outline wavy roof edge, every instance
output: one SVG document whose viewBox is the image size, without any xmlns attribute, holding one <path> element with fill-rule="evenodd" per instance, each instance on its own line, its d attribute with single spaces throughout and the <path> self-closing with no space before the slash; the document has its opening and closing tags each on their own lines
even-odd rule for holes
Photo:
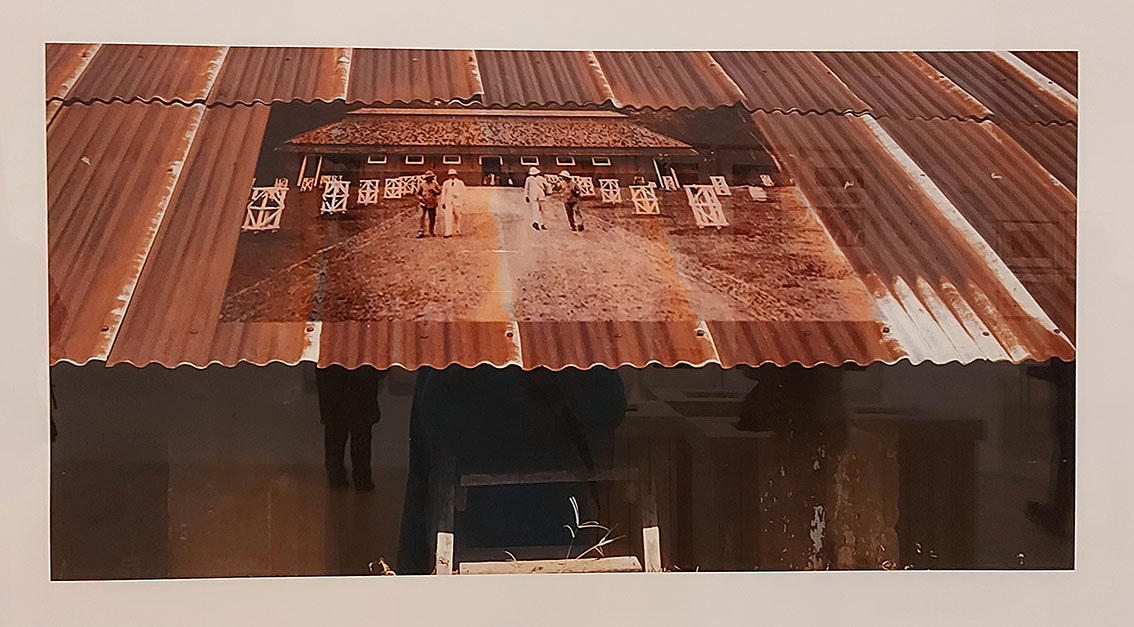
<svg viewBox="0 0 1134 627">
<path fill-rule="evenodd" d="M 717 360 L 707 360 L 699 362 L 684 360 L 665 362 L 658 360 L 609 362 L 597 361 L 587 364 L 567 364 L 555 367 L 534 365 L 527 366 L 513 362 L 496 363 L 490 360 L 471 362 L 456 360 L 407 366 L 400 363 L 379 364 L 363 361 L 348 366 L 352 362 L 332 361 L 322 363 L 315 358 L 254 360 L 247 359 L 231 360 L 211 360 L 205 363 L 182 361 L 175 363 L 167 363 L 157 359 L 138 362 L 127 359 L 110 362 L 106 360 L 93 358 L 82 361 L 63 358 L 52 361 L 51 366 L 65 364 L 81 367 L 101 364 L 108 368 L 123 366 L 141 368 L 156 365 L 173 370 L 183 368 L 202 370 L 213 367 L 232 368 L 242 365 L 261 367 L 275 365 L 293 367 L 305 364 L 311 364 L 323 367 L 331 365 L 346 366 L 349 370 L 365 366 L 386 370 L 396 368 L 413 372 L 425 368 L 438 370 L 454 366 L 469 368 L 488 366 L 500 369 L 518 367 L 528 371 L 542 368 L 556 372 L 569 369 L 588 370 L 595 368 L 617 369 L 625 367 L 640 369 L 652 366 L 659 366 L 664 368 L 687 367 L 699 368 L 714 366 L 729 369 L 744 367 L 759 368 L 770 364 L 779 367 L 801 366 L 808 369 L 825 367 L 836 368 L 851 365 L 865 367 L 878 364 L 892 366 L 904 363 L 914 366 L 942 366 L 959 365 L 964 366 L 975 363 L 1009 363 L 1015 365 L 1040 364 L 1050 361 L 1073 362 L 1075 357 L 1068 359 L 1059 355 L 1052 355 L 1043 360 L 1032 356 L 1021 359 L 1008 359 L 992 360 L 983 358 L 938 360 L 928 358 L 917 360 L 904 356 L 891 360 L 823 360 L 806 362 L 799 360 L 784 361 L 766 360 L 759 362 L 741 362 L 728 366 Z"/>
<path fill-rule="evenodd" d="M 445 105 L 511 109 L 531 107 L 592 107 L 631 111 L 691 111 L 738 107 L 754 112 L 871 114 L 880 119 L 892 115 L 870 102 L 846 106 L 768 103 L 768 98 L 805 101 L 827 92 L 827 100 L 837 100 L 848 88 L 816 53 L 806 51 L 766 51 L 747 63 L 767 62 L 776 67 L 798 67 L 806 80 L 799 85 L 778 80 L 758 67 L 738 66 L 744 59 L 722 65 L 711 51 L 665 51 L 509 50 L 512 54 L 586 53 L 588 61 L 576 69 L 595 76 L 556 76 L 549 70 L 536 85 L 523 73 L 498 70 L 490 77 L 476 50 L 409 49 L 405 48 L 243 47 L 135 45 L 149 52 L 134 63 L 136 72 L 155 74 L 123 81 L 83 79 L 86 72 L 107 71 L 107 62 L 97 63 L 101 55 L 117 58 L 126 44 L 47 44 L 56 73 L 73 72 L 75 76 L 52 76 L 45 99 L 67 105 L 118 102 L 137 102 L 190 105 L 227 106 L 285 103 L 342 103 L 372 106 Z M 1000 116 L 994 111 L 988 116 L 925 114 L 892 116 L 900 119 L 994 119 Z M 180 50 L 187 50 L 181 71 L 159 73 L 161 61 Z M 382 83 L 387 97 L 359 97 L 359 83 Z M 1022 78 L 1012 89 L 1030 89 L 1029 97 L 1050 100 L 1043 87 Z M 1077 124 L 1076 118 L 1026 119 L 1015 122 L 1036 125 Z M 580 92 L 578 84 L 598 80 L 604 87 L 592 97 Z M 248 58 L 247 50 L 278 52 L 273 62 Z M 233 79 L 249 74 L 232 64 L 255 62 L 255 79 Z M 397 72 L 406 81 L 379 81 L 375 73 Z M 657 81 L 627 79 L 633 69 L 655 76 Z M 115 93 L 91 94 L 92 85 L 104 84 Z M 502 83 L 507 83 L 506 95 L 489 92 Z M 200 51 L 213 48 L 221 51 L 207 59 Z M 1026 67 L 1028 72 L 1042 78 L 1043 68 Z M 745 87 L 764 89 L 760 94 L 746 93 Z M 768 87 L 753 82 L 752 75 L 768 82 Z M 1020 68 L 998 68 L 1015 76 Z M 885 52 L 855 52 L 861 55 L 889 55 Z M 354 54 L 369 52 L 365 62 Z M 74 94 L 75 85 L 82 87 L 82 94 Z M 132 88 L 143 92 L 127 95 Z M 497 51 L 478 51 L 483 55 Z"/>
</svg>

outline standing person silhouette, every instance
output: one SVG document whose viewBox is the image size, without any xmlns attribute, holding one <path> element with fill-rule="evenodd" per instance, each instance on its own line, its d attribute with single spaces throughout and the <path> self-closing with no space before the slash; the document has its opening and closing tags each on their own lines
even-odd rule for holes
<svg viewBox="0 0 1134 627">
<path fill-rule="evenodd" d="M 436 217 L 439 200 L 442 191 L 432 170 L 428 170 L 424 173 L 423 180 L 415 194 L 417 198 L 421 212 L 419 231 L 416 237 L 421 238 L 427 237 L 426 225 L 428 220 L 428 236 L 434 236 Z"/>
<path fill-rule="evenodd" d="M 544 220 L 543 209 L 547 194 L 546 183 L 538 168 L 533 166 L 529 170 L 524 186 L 525 200 L 528 204 L 532 215 L 532 227 L 536 230 L 547 230 Z"/>
<path fill-rule="evenodd" d="M 381 375 L 374 367 L 364 365 L 352 370 L 336 364 L 315 370 L 321 422 L 324 426 L 325 464 L 329 484 L 333 488 L 345 488 L 348 484 L 345 463 L 345 451 L 349 439 L 352 476 L 357 491 L 368 491 L 374 488 L 371 472 L 372 427 L 381 419 L 378 398 Z"/>
<path fill-rule="evenodd" d="M 447 174 L 448 178 L 442 186 L 440 198 L 440 204 L 442 219 L 442 233 L 445 238 L 461 234 L 461 206 L 466 187 L 459 177 L 456 169 L 449 169 Z"/>
</svg>

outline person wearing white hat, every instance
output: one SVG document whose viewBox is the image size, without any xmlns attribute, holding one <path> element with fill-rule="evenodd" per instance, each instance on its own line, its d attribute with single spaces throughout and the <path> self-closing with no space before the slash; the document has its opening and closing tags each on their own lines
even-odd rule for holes
<svg viewBox="0 0 1134 627">
<path fill-rule="evenodd" d="M 531 210 L 532 216 L 532 227 L 536 230 L 548 230 L 544 224 L 543 207 L 547 195 L 546 184 L 538 168 L 533 166 L 529 168 L 528 175 L 525 181 L 524 189 L 525 193 L 525 202 L 527 202 Z"/>
<path fill-rule="evenodd" d="M 427 170 L 423 176 L 423 180 L 420 184 L 415 194 L 418 200 L 421 211 L 421 217 L 419 230 L 417 238 L 427 237 L 426 226 L 428 220 L 428 236 L 434 236 L 436 214 L 441 188 L 436 182 L 433 170 Z"/>
<path fill-rule="evenodd" d="M 560 183 L 557 187 L 557 191 L 561 194 L 569 225 L 572 231 L 583 231 L 582 215 L 576 213 L 576 208 L 582 196 L 581 189 L 578 184 L 567 170 L 564 170 L 559 173 Z"/>
<path fill-rule="evenodd" d="M 442 221 L 442 236 L 447 237 L 454 235 L 460 235 L 460 216 L 461 204 L 466 187 L 458 176 L 458 172 L 454 169 L 449 169 L 447 173 L 447 179 L 442 186 L 440 205 Z"/>
</svg>

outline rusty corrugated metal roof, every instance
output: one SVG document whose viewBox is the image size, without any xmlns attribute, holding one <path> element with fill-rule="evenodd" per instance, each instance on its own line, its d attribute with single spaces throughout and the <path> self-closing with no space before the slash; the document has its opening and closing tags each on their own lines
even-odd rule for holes
<svg viewBox="0 0 1134 627">
<path fill-rule="evenodd" d="M 225 57 L 223 67 L 208 100 L 209 104 L 242 104 L 301 101 L 331 101 L 344 98 L 350 57 L 348 48 L 331 48 L 231 47 Z"/>
<path fill-rule="evenodd" d="M 622 107 L 662 109 L 667 108 L 711 108 L 736 105 L 744 101 L 744 94 L 708 52 L 621 52 L 595 51 L 595 55 L 615 97 L 615 104 Z"/>
<path fill-rule="evenodd" d="M 321 366 L 338 364 L 353 368 L 366 364 L 386 368 L 397 365 L 409 369 L 424 367 L 442 368 L 454 362 L 469 367 L 484 363 L 498 365 L 519 364 L 514 338 L 514 328 L 510 322 L 471 321 L 367 320 L 323 322 L 321 326 L 318 362 Z"/>
<path fill-rule="evenodd" d="M 712 52 L 714 57 L 743 92 L 745 105 L 751 110 L 770 111 L 827 112 L 865 112 L 870 108 L 849 89 L 811 52 L 766 52 Z"/>
<path fill-rule="evenodd" d="M 475 52 L 484 89 L 484 103 L 490 105 L 600 105 L 613 101 L 613 94 L 593 54 L 583 51 L 484 50 Z"/>
<path fill-rule="evenodd" d="M 350 65 L 350 79 L 346 97 L 349 103 L 361 102 L 366 104 L 425 103 L 436 101 L 474 102 L 478 100 L 483 92 L 474 53 L 468 50 L 370 49 L 357 48 L 352 51 Z"/>
<path fill-rule="evenodd" d="M 1077 96 L 1078 74 L 1078 53 L 1074 51 L 1013 51 L 1014 54 L 1049 78 L 1053 80 L 1073 95 Z"/>
<path fill-rule="evenodd" d="M 1072 124 L 1041 125 L 998 121 L 997 125 L 1020 144 L 1027 152 L 1043 165 L 1046 170 L 1058 179 L 1073 193 L 1077 193 L 1077 126 Z"/>
<path fill-rule="evenodd" d="M 885 119 L 882 125 L 935 182 L 950 200 L 1023 283 L 1047 286 L 1035 296 L 1043 309 L 1073 342 L 1075 335 L 1076 198 L 1013 140 L 991 122 L 962 122 L 955 120 L 909 121 Z"/>
<path fill-rule="evenodd" d="M 47 43 L 45 47 L 45 65 L 46 71 L 45 90 L 47 99 L 64 99 L 99 47 L 97 44 L 57 44 Z"/>
<path fill-rule="evenodd" d="M 581 286 L 587 303 L 560 320 L 548 306 L 565 295 L 544 295 L 541 264 L 513 266 L 511 284 L 496 285 L 489 271 L 465 292 L 507 296 L 508 307 L 480 301 L 494 311 L 489 320 L 417 319 L 430 314 L 414 301 L 379 308 L 380 320 L 350 320 L 352 282 L 319 284 L 322 322 L 308 322 L 306 312 L 256 322 L 224 315 L 226 289 L 269 107 L 225 104 L 342 98 L 349 83 L 366 102 L 482 99 L 477 59 L 465 52 L 301 49 L 295 66 L 283 52 L 219 48 L 202 75 L 197 61 L 155 81 L 151 65 L 140 64 L 135 82 L 125 87 L 106 78 L 140 57 L 105 58 L 91 83 L 142 103 L 80 104 L 64 89 L 69 76 L 81 84 L 102 51 L 83 69 L 73 69 L 83 47 L 49 48 L 49 101 L 55 84 L 57 115 L 48 123 L 49 245 L 52 294 L 69 313 L 61 325 L 53 321 L 52 360 L 187 364 L 315 360 L 326 363 L 422 366 L 487 363 L 553 367 L 634 364 L 870 363 L 874 361 L 1073 358 L 1075 276 L 1052 282 L 1012 251 L 1038 243 L 1028 229 L 1014 241 L 994 238 L 995 221 L 1054 223 L 1075 200 L 1044 177 L 1048 171 L 1074 192 L 1074 125 L 1015 122 L 993 107 L 996 124 L 924 119 L 966 100 L 959 93 L 931 95 L 940 78 L 911 85 L 910 103 L 900 103 L 899 79 L 884 87 L 864 83 L 868 68 L 845 82 L 816 66 L 816 56 L 775 57 L 777 63 L 806 68 L 805 86 L 767 90 L 783 103 L 847 103 L 865 97 L 866 117 L 758 112 L 753 118 L 772 152 L 795 180 L 809 206 L 731 213 L 729 232 L 706 240 L 672 235 L 694 229 L 689 215 L 662 229 L 659 222 L 603 225 L 653 242 L 642 267 L 660 279 L 649 299 L 666 300 L 658 320 L 616 303 L 608 313 L 603 294 L 622 285 Z M 675 71 L 643 87 L 623 75 L 619 106 L 676 109 L 736 105 L 742 91 L 707 53 L 599 53 L 601 76 L 662 66 Z M 487 104 L 505 104 L 523 94 L 561 95 L 582 85 L 537 84 L 509 75 Z M 387 261 L 390 247 L 379 237 L 368 246 L 324 259 L 330 268 L 349 268 L 364 254 L 371 264 Z M 725 312 L 691 284 L 727 291 L 749 305 Z M 913 78 L 908 67 L 889 56 L 875 69 Z M 304 306 L 317 279 L 312 273 L 290 294 Z M 768 268 L 804 272 L 807 281 L 783 281 Z M 1073 238 L 1073 222 L 1035 227 Z M 174 92 L 187 95 L 196 105 L 162 104 Z M 1011 176 L 981 178 L 989 168 L 1013 168 Z M 176 58 L 171 52 L 147 51 L 141 59 Z M 1016 88 L 1043 91 L 1018 74 Z M 847 74 L 844 55 L 825 55 Z M 585 53 L 556 53 L 577 64 Z M 604 279 L 579 269 L 583 283 Z M 386 282 L 370 284 L 385 295 Z"/>
<path fill-rule="evenodd" d="M 891 116 L 905 118 L 987 118 L 990 112 L 934 68 L 912 53 L 890 52 L 820 52 L 816 55 L 828 67 L 857 95 L 869 104 L 872 113 L 876 116 Z"/>
<path fill-rule="evenodd" d="M 998 259 L 982 253 L 932 192 L 886 140 L 875 121 L 848 116 L 806 116 L 757 112 L 753 118 L 879 304 L 883 319 L 913 362 L 929 359 L 935 362 L 978 359 L 1043 360 L 1053 357 L 1072 358 L 1074 348 L 1045 317 L 1024 290 L 1013 290 L 1007 269 L 997 272 Z"/>
<path fill-rule="evenodd" d="M 809 367 L 819 364 L 837 365 L 849 362 L 864 365 L 875 362 L 892 363 L 907 355 L 891 336 L 885 322 L 876 320 L 850 321 L 814 320 L 809 321 L 709 321 L 708 325 L 723 367 L 769 363 L 781 365 L 796 363 Z"/>
<path fill-rule="evenodd" d="M 1072 123 L 1077 121 L 1077 111 L 1038 87 L 996 54 L 991 52 L 922 52 L 918 54 L 989 109 L 996 119 L 1014 123 Z"/>
<path fill-rule="evenodd" d="M 51 340 L 62 352 L 51 357 L 83 363 L 91 359 L 104 359 L 113 343 L 124 312 L 163 219 L 205 107 L 170 106 L 115 102 L 65 106 L 55 118 L 47 132 L 48 220 L 49 272 L 68 311 L 68 319 L 58 326 L 60 335 Z"/>
<path fill-rule="evenodd" d="M 203 365 L 216 361 L 229 365 L 258 356 L 268 356 L 264 360 L 298 361 L 303 348 L 305 321 L 240 323 L 221 321 L 221 307 L 236 249 L 245 204 L 270 109 L 265 105 L 209 108 L 204 116 L 159 233 L 150 252 L 109 357 L 109 363 L 128 362 L 139 366 L 155 361 L 169 366 L 184 363 Z"/>
<path fill-rule="evenodd" d="M 151 101 L 191 103 L 203 100 L 208 94 L 225 52 L 226 48 L 211 46 L 183 46 L 108 44 L 100 46 L 68 94 L 66 99 L 86 103 L 120 101 Z"/>
</svg>

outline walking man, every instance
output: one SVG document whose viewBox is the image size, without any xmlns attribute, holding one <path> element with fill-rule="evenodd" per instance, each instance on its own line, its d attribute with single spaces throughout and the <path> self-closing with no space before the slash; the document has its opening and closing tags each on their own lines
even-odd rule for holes
<svg viewBox="0 0 1134 627">
<path fill-rule="evenodd" d="M 460 223 L 460 216 L 461 204 L 466 187 L 455 169 L 448 169 L 448 178 L 443 185 L 440 198 L 440 202 L 443 224 L 443 236 L 447 238 L 452 236 L 461 234 Z"/>
<path fill-rule="evenodd" d="M 533 229 L 538 230 L 548 230 L 544 222 L 543 207 L 547 194 L 546 183 L 544 178 L 540 174 L 539 169 L 533 166 L 529 170 L 524 186 L 525 194 L 525 200 L 528 204 L 531 210 L 533 220 L 532 225 Z"/>
<path fill-rule="evenodd" d="M 419 232 L 416 238 L 422 238 L 426 236 L 426 222 L 428 218 L 428 236 L 434 236 L 438 200 L 442 191 L 435 179 L 435 175 L 432 170 L 427 170 L 424 175 L 424 179 L 415 193 L 422 211 Z"/>
<path fill-rule="evenodd" d="M 559 172 L 560 182 L 558 190 L 562 197 L 569 225 L 572 231 L 583 231 L 582 217 L 581 213 L 576 216 L 576 208 L 582 196 L 581 189 L 578 184 L 567 170 Z"/>
</svg>

